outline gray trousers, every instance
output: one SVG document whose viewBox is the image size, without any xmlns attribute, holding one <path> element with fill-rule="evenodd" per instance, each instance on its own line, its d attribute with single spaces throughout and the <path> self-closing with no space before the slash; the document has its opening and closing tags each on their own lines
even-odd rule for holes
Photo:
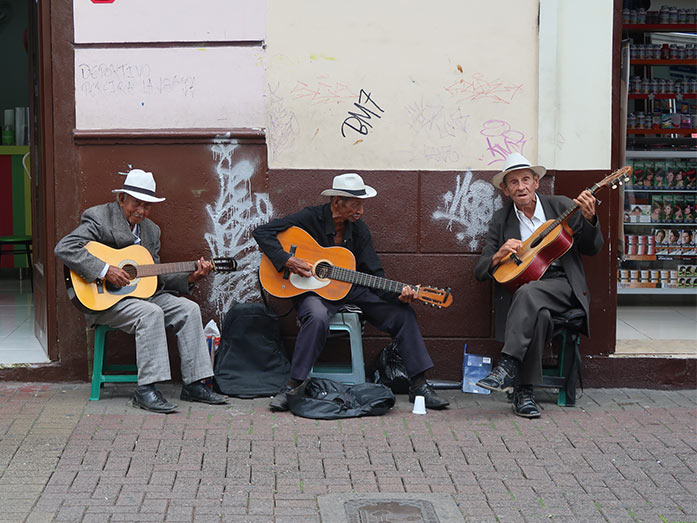
<svg viewBox="0 0 697 523">
<path fill-rule="evenodd" d="M 506 322 L 504 344 L 502 352 L 514 358 L 520 362 L 516 379 L 517 384 L 525 385 L 542 383 L 542 359 L 545 346 L 551 338 L 553 331 L 552 316 L 580 306 L 566 277 L 562 275 L 558 277 L 545 278 L 522 285 L 513 295 Z"/>
<path fill-rule="evenodd" d="M 181 371 L 183 382 L 187 384 L 212 376 L 213 372 L 204 334 L 200 309 L 196 303 L 186 298 L 162 292 L 148 299 L 126 298 L 96 317 L 96 323 L 106 325 L 135 335 L 136 357 L 138 372 L 138 385 L 145 385 L 171 379 L 169 356 L 165 329 L 170 326 L 176 335 L 181 362 Z"/>
</svg>

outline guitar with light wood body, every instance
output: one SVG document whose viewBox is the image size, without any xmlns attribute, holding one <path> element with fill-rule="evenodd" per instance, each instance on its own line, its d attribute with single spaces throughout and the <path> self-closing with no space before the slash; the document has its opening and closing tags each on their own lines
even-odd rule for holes
<svg viewBox="0 0 697 523">
<path fill-rule="evenodd" d="M 151 253 L 141 245 L 132 245 L 118 250 L 95 241 L 90 241 L 85 246 L 88 252 L 104 262 L 122 269 L 128 273 L 131 281 L 129 285 L 122 287 L 116 287 L 107 281 L 99 280 L 89 283 L 65 265 L 64 274 L 69 297 L 78 308 L 86 312 L 105 311 L 126 297 L 148 298 L 154 294 L 157 289 L 158 281 L 157 276 L 176 273 L 186 273 L 195 271 L 198 265 L 196 261 L 155 264 Z M 238 270 L 235 259 L 223 257 L 210 259 L 214 271 L 225 272 Z"/>
<path fill-rule="evenodd" d="M 305 277 L 292 273 L 288 269 L 278 272 L 267 256 L 262 256 L 259 275 L 263 288 L 274 297 L 289 298 L 308 292 L 313 292 L 330 301 L 334 301 L 344 298 L 355 284 L 399 294 L 407 284 L 368 274 L 355 271 L 356 263 L 353 253 L 346 248 L 337 246 L 329 247 L 321 247 L 310 234 L 298 227 L 292 227 L 276 235 L 284 250 L 309 263 L 312 267 L 312 277 Z M 413 285 L 409 285 L 417 291 L 417 299 L 424 303 L 440 308 L 449 307 L 453 300 L 451 290 Z"/>
</svg>

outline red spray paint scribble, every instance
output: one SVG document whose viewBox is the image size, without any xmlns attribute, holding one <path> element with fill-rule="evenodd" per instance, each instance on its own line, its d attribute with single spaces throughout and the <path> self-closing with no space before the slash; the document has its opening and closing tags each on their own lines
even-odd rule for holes
<svg viewBox="0 0 697 523">
<path fill-rule="evenodd" d="M 506 85 L 500 80 L 487 81 L 481 73 L 474 73 L 471 81 L 461 79 L 446 87 L 445 90 L 450 94 L 456 96 L 464 95 L 463 99 L 472 100 L 481 100 L 499 103 L 510 104 L 518 91 L 522 88 L 522 84 L 516 85 Z"/>
</svg>

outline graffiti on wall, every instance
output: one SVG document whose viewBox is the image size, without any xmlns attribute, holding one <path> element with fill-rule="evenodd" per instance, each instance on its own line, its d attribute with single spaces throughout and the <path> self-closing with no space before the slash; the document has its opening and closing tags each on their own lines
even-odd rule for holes
<svg viewBox="0 0 697 523">
<path fill-rule="evenodd" d="M 349 116 L 343 122 L 341 126 L 341 131 L 342 137 L 346 137 L 346 132 L 345 127 L 359 134 L 364 136 L 368 134 L 368 129 L 373 127 L 369 120 L 371 120 L 371 116 L 380 119 L 384 111 L 371 97 L 371 93 L 367 93 L 362 88 L 359 94 L 358 101 L 354 105 L 360 113 L 356 112 L 348 111 Z"/>
<path fill-rule="evenodd" d="M 268 95 L 269 99 L 268 114 L 268 131 L 273 134 L 274 140 L 268 142 L 270 158 L 275 158 L 280 152 L 293 146 L 299 131 L 299 125 L 295 112 L 287 108 L 283 97 L 278 94 L 279 88 L 278 83 L 274 86 L 268 84 Z"/>
<path fill-rule="evenodd" d="M 483 180 L 472 181 L 473 176 L 470 171 L 466 171 L 463 179 L 459 173 L 456 178 L 456 186 L 454 192 L 448 191 L 442 195 L 442 204 L 432 215 L 433 221 L 446 221 L 446 228 L 449 232 L 454 230 L 457 241 L 461 243 L 466 242 L 471 250 L 476 250 L 482 237 L 486 234 L 490 222 L 495 211 L 502 207 L 502 199 L 491 184 Z"/>
<path fill-rule="evenodd" d="M 237 260 L 239 271 L 230 273 L 214 273 L 210 299 L 220 317 L 236 302 L 253 300 L 259 296 L 258 292 L 256 270 L 259 265 L 261 255 L 251 234 L 254 228 L 269 221 L 274 213 L 268 193 L 252 193 L 251 182 L 256 167 L 248 160 L 238 160 L 234 157 L 238 145 L 220 139 L 211 147 L 220 189 L 217 199 L 205 207 L 213 225 L 213 230 L 204 235 L 213 256 L 232 256 Z"/>
<path fill-rule="evenodd" d="M 491 165 L 499 162 L 503 162 L 507 156 L 514 152 L 524 154 L 523 150 L 528 140 L 524 133 L 513 129 L 509 123 L 505 121 L 492 119 L 485 122 L 482 127 L 480 134 L 484 136 L 487 144 L 485 156 L 489 160 L 487 165 Z"/>
</svg>

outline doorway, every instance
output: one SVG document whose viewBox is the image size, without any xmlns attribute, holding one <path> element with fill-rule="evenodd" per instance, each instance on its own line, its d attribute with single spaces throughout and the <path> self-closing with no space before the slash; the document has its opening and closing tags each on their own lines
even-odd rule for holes
<svg viewBox="0 0 697 523">
<path fill-rule="evenodd" d="M 41 235 L 40 179 L 39 146 L 37 139 L 41 136 L 39 92 L 40 82 L 39 68 L 40 58 L 39 46 L 40 24 L 38 3 L 32 0 L 18 1 L 0 1 L 0 46 L 3 50 L 0 59 L 2 70 L 11 72 L 0 85 L 0 116 L 2 120 L 2 139 L 0 143 L 0 234 L 2 253 L 0 257 L 0 366 L 48 362 L 45 331 L 41 326 L 45 313 L 45 300 L 38 299 L 35 291 L 46 287 L 41 278 L 37 278 L 35 251 Z"/>
</svg>

